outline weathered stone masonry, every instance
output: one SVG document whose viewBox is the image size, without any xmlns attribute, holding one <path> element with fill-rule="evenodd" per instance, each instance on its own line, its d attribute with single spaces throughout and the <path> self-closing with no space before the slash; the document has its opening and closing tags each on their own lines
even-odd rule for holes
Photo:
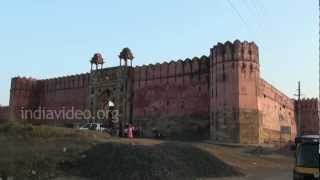
<svg viewBox="0 0 320 180">
<path fill-rule="evenodd" d="M 211 49 L 210 77 L 211 105 L 211 136 L 216 140 L 221 141 L 247 143 L 272 143 L 284 141 L 285 142 L 293 140 L 296 135 L 296 126 L 294 105 L 294 101 L 279 91 L 260 77 L 259 55 L 257 46 L 253 43 L 236 41 L 233 43 L 228 42 L 224 44 L 219 44 Z"/>
<path fill-rule="evenodd" d="M 300 105 L 301 103 L 301 119 L 303 120 L 301 125 L 303 135 L 304 134 L 320 134 L 319 128 L 320 129 L 319 110 L 319 103 L 318 99 L 314 98 L 308 99 L 310 98 L 306 99 L 302 99 Z M 298 109 L 298 101 L 296 101 L 295 104 L 295 108 Z"/>
<path fill-rule="evenodd" d="M 210 50 L 210 55 L 197 58 L 167 62 L 147 66 L 127 67 L 125 75 L 121 73 L 123 66 L 99 69 L 86 74 L 43 80 L 37 80 L 17 77 L 12 79 L 10 103 L 11 118 L 19 119 L 19 112 L 21 108 L 36 108 L 40 106 L 49 109 L 62 109 L 60 107 L 96 110 L 103 107 L 104 101 L 111 99 L 122 112 L 126 114 L 127 120 L 146 129 L 158 128 L 171 136 L 187 132 L 191 133 L 190 137 L 202 134 L 210 134 L 211 139 L 224 142 L 245 143 L 272 143 L 287 142 L 294 139 L 296 135 L 296 121 L 294 101 L 279 91 L 260 77 L 259 53 L 258 47 L 253 43 L 236 41 L 234 43 L 228 42 L 223 44 L 219 43 Z M 127 81 L 126 88 L 127 92 L 123 92 L 123 79 Z M 127 103 L 120 99 L 125 93 L 127 97 Z"/>
<path fill-rule="evenodd" d="M 3 122 L 7 121 L 9 118 L 9 107 L 7 106 L 0 106 L 0 123 Z"/>
</svg>

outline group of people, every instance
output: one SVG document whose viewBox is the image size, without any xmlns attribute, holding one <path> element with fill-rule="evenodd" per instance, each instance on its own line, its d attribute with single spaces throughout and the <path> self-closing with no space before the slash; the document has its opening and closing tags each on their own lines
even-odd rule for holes
<svg viewBox="0 0 320 180">
<path fill-rule="evenodd" d="M 131 139 L 137 136 L 142 136 L 142 132 L 141 128 L 137 128 L 133 125 L 130 123 L 128 124 L 127 124 L 125 129 L 124 132 L 125 136 L 126 136 L 130 139 Z M 153 137 L 157 139 L 163 138 L 163 136 L 161 132 L 156 128 L 153 128 L 152 131 Z"/>
<path fill-rule="evenodd" d="M 131 123 L 129 123 L 125 125 L 124 128 L 120 127 L 121 128 L 117 128 L 113 129 L 116 130 L 116 133 L 113 133 L 113 135 L 118 135 L 120 137 L 126 137 L 130 139 L 132 139 L 136 137 L 141 137 L 143 136 L 143 132 L 141 127 L 136 127 Z M 159 139 L 163 138 L 163 134 L 156 128 L 152 128 L 152 132 L 151 130 L 152 136 L 154 138 Z"/>
<path fill-rule="evenodd" d="M 131 139 L 138 136 L 141 137 L 143 135 L 142 130 L 142 128 L 141 127 L 137 127 L 135 126 L 131 123 L 127 124 L 126 125 L 123 131 L 124 131 L 124 137 L 127 137 Z"/>
</svg>

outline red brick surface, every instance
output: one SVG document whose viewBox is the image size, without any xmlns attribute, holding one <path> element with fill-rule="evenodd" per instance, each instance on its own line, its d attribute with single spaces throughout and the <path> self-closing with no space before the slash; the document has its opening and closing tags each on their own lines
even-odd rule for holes
<svg viewBox="0 0 320 180">
<path fill-rule="evenodd" d="M 317 134 L 320 132 L 319 129 L 319 122 L 320 124 L 319 117 L 319 103 L 317 99 L 313 98 L 314 99 L 302 99 L 301 102 L 301 118 L 302 134 L 307 134 L 305 135 L 312 134 Z M 297 100 L 295 104 L 296 110 L 297 112 L 298 110 L 298 102 Z"/>
<path fill-rule="evenodd" d="M 297 134 L 296 120 L 295 116 L 294 101 L 265 81 L 266 80 L 260 80 L 258 104 L 259 110 L 262 115 L 262 129 L 268 132 L 274 132 L 270 133 L 270 137 L 266 137 L 268 133 L 264 133 L 261 141 L 265 143 L 273 141 L 280 141 L 279 136 L 272 135 L 276 132 L 284 137 L 284 135 L 289 135 L 291 137 L 291 141 L 294 141 L 294 139 Z M 289 128 L 291 132 L 281 132 L 281 128 L 284 129 Z M 275 136 L 278 139 L 274 139 Z"/>
<path fill-rule="evenodd" d="M 64 107 L 67 109 L 73 107 L 76 109 L 86 109 L 86 100 L 88 93 L 89 78 L 89 74 L 82 74 L 80 75 L 63 77 L 45 80 L 36 80 L 29 78 L 24 78 L 17 77 L 12 79 L 11 86 L 10 105 L 13 115 L 17 119 L 21 119 L 21 109 L 36 109 L 40 107 L 52 110 L 59 110 Z"/>
<path fill-rule="evenodd" d="M 209 97 L 208 93 L 209 87 L 209 77 L 208 70 L 209 58 L 204 56 L 200 59 L 198 58 L 188 59 L 184 61 L 181 61 L 145 66 L 135 68 L 134 87 L 133 114 L 135 118 L 157 117 L 161 118 L 166 117 L 201 116 L 207 116 L 209 112 Z"/>
</svg>

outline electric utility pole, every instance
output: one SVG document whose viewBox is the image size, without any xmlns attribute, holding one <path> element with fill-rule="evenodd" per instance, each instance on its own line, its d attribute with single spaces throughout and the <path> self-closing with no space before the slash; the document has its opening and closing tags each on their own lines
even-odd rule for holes
<svg viewBox="0 0 320 180">
<path fill-rule="evenodd" d="M 302 134 L 302 128 L 301 123 L 302 125 L 301 118 L 301 84 L 299 80 L 298 85 L 298 90 L 297 88 L 298 92 L 298 95 L 297 93 L 298 99 L 298 136 L 301 136 Z"/>
</svg>

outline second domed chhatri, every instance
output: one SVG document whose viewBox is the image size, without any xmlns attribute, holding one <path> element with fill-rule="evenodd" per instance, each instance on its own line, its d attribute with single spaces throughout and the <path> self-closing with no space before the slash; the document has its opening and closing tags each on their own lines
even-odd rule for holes
<svg viewBox="0 0 320 180">
<path fill-rule="evenodd" d="M 133 54 L 129 48 L 127 47 L 125 48 L 120 52 L 119 57 L 120 62 L 120 66 L 122 65 L 122 61 L 123 59 L 125 64 L 123 65 L 127 66 L 128 65 L 127 61 L 130 60 L 130 66 L 132 66 L 132 61 L 134 58 Z"/>
</svg>

